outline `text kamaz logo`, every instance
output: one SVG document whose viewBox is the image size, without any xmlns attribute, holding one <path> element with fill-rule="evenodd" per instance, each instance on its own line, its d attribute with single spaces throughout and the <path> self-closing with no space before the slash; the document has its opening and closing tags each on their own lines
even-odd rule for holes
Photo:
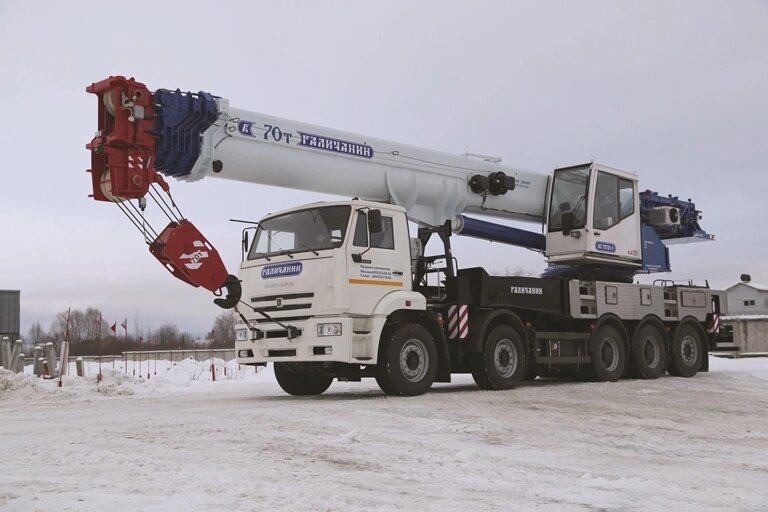
<svg viewBox="0 0 768 512">
<path fill-rule="evenodd" d="M 615 245 L 611 243 L 598 241 L 595 245 L 596 245 L 596 249 L 599 251 L 615 253 L 616 249 Z"/>
<path fill-rule="evenodd" d="M 298 275 L 303 271 L 303 265 L 300 261 L 295 263 L 289 263 L 267 266 L 262 269 L 261 273 L 261 277 L 265 279 L 269 278 L 286 277 Z"/>
<path fill-rule="evenodd" d="M 511 286 L 511 293 L 514 294 L 537 295 L 543 295 L 543 289 L 536 287 L 523 287 Z"/>
</svg>

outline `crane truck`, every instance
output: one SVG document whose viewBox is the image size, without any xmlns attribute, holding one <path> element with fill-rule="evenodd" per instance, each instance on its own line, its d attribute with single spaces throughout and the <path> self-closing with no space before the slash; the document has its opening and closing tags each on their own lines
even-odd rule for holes
<svg viewBox="0 0 768 512">
<path fill-rule="evenodd" d="M 405 396 L 424 394 L 434 382 L 450 382 L 452 374 L 470 373 L 482 390 L 513 389 L 521 380 L 550 375 L 569 375 L 600 381 L 615 381 L 626 376 L 652 380 L 665 373 L 686 378 L 708 369 L 708 351 L 713 348 L 720 315 L 728 313 L 725 293 L 689 282 L 657 280 L 650 284 L 635 282 L 635 275 L 670 271 L 669 245 L 715 239 L 698 225 L 702 214 L 692 201 L 640 190 L 636 174 L 593 162 L 558 168 L 548 175 L 526 171 L 486 156 L 449 154 L 239 109 L 211 93 L 149 88 L 132 78 L 114 76 L 88 86 L 86 91 L 98 95 L 98 130 L 90 144 L 93 199 L 115 203 L 141 233 L 152 254 L 178 279 L 218 294 L 215 303 L 237 314 L 235 347 L 238 364 L 273 365 L 277 382 L 289 395 L 321 395 L 335 379 L 353 381 L 374 377 L 385 394 Z M 230 275 L 212 244 L 179 211 L 163 176 L 191 182 L 210 177 L 331 194 L 349 199 L 309 204 L 270 214 L 243 229 L 240 270 Z M 548 267 L 541 277 L 491 275 L 484 268 L 460 268 L 450 246 L 455 234 L 537 250 L 547 258 Z M 170 220 L 165 228 L 157 232 L 144 216 L 149 198 Z M 539 224 L 542 232 L 528 231 L 489 220 L 495 218 Z"/>
</svg>

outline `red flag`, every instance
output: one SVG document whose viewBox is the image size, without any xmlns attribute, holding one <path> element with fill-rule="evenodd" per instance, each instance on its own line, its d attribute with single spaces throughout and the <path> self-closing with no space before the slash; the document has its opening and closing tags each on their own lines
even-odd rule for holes
<svg viewBox="0 0 768 512">
<path fill-rule="evenodd" d="M 121 322 L 121 326 L 127 331 L 127 317 L 122 324 Z"/>
<path fill-rule="evenodd" d="M 110 328 L 112 330 L 113 334 L 116 334 L 116 324 L 117 326 L 116 321 L 115 324 L 114 322 Z"/>
</svg>

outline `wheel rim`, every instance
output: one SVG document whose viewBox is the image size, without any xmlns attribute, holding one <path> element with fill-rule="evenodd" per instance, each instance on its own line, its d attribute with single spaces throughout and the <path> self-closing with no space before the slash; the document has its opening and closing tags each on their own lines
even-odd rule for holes
<svg viewBox="0 0 768 512">
<path fill-rule="evenodd" d="M 517 351 L 512 341 L 507 339 L 502 339 L 496 346 L 494 353 L 494 366 L 497 373 L 503 378 L 509 378 L 514 374 L 518 366 L 518 358 Z"/>
<path fill-rule="evenodd" d="M 611 372 L 617 370 L 619 363 L 619 350 L 617 341 L 610 337 L 605 337 L 601 344 L 600 353 L 601 361 L 606 371 Z"/>
<path fill-rule="evenodd" d="M 681 358 L 683 363 L 687 366 L 692 367 L 695 365 L 698 355 L 698 346 L 694 337 L 690 335 L 686 335 L 681 342 Z"/>
<path fill-rule="evenodd" d="M 654 368 L 658 367 L 661 360 L 659 345 L 657 340 L 653 337 L 649 336 L 643 341 L 642 350 L 643 357 L 646 364 L 649 368 Z"/>
<path fill-rule="evenodd" d="M 418 382 L 422 380 L 427 372 L 429 362 L 427 350 L 425 345 L 421 340 L 413 338 L 409 340 L 404 344 L 400 354 L 400 367 L 402 375 L 408 380 L 412 382 Z"/>
</svg>

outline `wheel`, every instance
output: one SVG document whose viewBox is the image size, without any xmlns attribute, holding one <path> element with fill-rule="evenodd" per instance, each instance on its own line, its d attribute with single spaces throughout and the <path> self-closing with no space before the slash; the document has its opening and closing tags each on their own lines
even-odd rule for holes
<svg viewBox="0 0 768 512">
<path fill-rule="evenodd" d="M 519 333 L 511 327 L 504 324 L 494 328 L 485 340 L 481 359 L 472 372 L 473 378 L 479 387 L 486 390 L 501 390 L 514 388 L 522 379 L 526 372 L 526 351 Z"/>
<path fill-rule="evenodd" d="M 436 347 L 432 336 L 425 327 L 414 323 L 408 323 L 392 329 L 386 329 L 382 336 L 375 378 L 381 389 L 388 395 L 401 396 L 414 396 L 423 394 L 430 388 L 436 377 L 438 360 Z"/>
<path fill-rule="evenodd" d="M 301 374 L 292 372 L 289 364 L 276 362 L 274 365 L 275 376 L 278 383 L 283 390 L 290 395 L 301 396 L 320 395 L 329 388 L 333 380 L 331 376 L 308 374 Z"/>
<path fill-rule="evenodd" d="M 632 360 L 632 376 L 636 378 L 649 379 L 656 379 L 666 371 L 666 345 L 665 336 L 663 332 L 660 328 L 652 324 L 644 324 L 636 333 L 634 337 Z"/>
<path fill-rule="evenodd" d="M 624 342 L 620 333 L 616 328 L 611 325 L 606 323 L 599 327 L 592 337 L 591 344 L 592 355 L 591 360 L 591 365 L 595 380 L 600 381 L 607 381 L 614 382 L 620 379 L 624 371 L 626 364 L 626 350 Z"/>
<path fill-rule="evenodd" d="M 670 349 L 670 356 L 669 360 L 668 373 L 673 376 L 690 377 L 694 376 L 699 370 L 701 366 L 703 357 L 703 345 L 701 335 L 695 327 L 689 324 L 685 324 L 677 327 Z"/>
</svg>

